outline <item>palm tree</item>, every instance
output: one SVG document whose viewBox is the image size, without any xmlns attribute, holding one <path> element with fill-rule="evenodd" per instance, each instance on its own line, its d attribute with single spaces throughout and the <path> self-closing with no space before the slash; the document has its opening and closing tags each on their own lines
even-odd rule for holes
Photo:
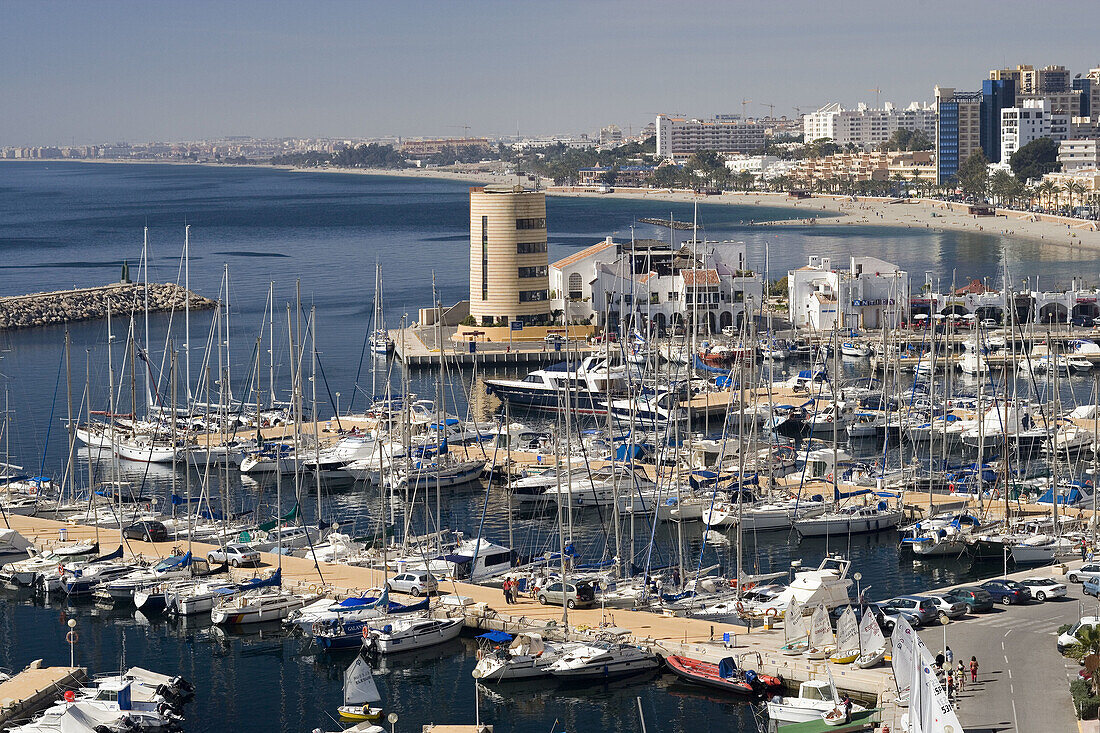
<svg viewBox="0 0 1100 733">
<path fill-rule="evenodd" d="M 1051 180 L 1045 179 L 1037 186 L 1037 193 L 1039 197 L 1040 205 L 1042 207 L 1042 199 L 1045 195 L 1047 199 L 1047 206 L 1046 211 L 1049 213 L 1052 203 L 1053 196 L 1058 189 L 1058 185 Z"/>
<path fill-rule="evenodd" d="M 1071 207 L 1083 197 L 1087 190 L 1084 185 L 1076 181 L 1069 181 L 1064 187 L 1070 198 L 1069 204 Z"/>
</svg>

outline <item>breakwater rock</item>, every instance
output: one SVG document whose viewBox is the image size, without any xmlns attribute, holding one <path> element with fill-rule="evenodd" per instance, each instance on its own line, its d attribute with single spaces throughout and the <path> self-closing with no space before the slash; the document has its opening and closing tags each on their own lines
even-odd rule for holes
<svg viewBox="0 0 1100 733">
<path fill-rule="evenodd" d="M 112 316 L 144 311 L 145 304 L 145 285 L 138 283 L 117 283 L 104 286 L 0 298 L 0 330 L 16 330 L 72 322 L 105 318 L 109 308 Z M 180 285 L 149 283 L 149 311 L 184 310 L 188 291 Z M 216 302 L 192 292 L 189 297 L 191 310 L 215 308 Z"/>
</svg>

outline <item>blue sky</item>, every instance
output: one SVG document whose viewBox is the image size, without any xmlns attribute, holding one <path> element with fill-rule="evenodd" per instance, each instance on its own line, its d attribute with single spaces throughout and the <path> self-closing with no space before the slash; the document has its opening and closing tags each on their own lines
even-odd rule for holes
<svg viewBox="0 0 1100 733">
<path fill-rule="evenodd" d="M 213 2 L 182 0 L 175 2 L 51 2 L 0 1 L 0 145 L 196 139 L 226 135 L 289 136 L 461 135 L 466 124 L 474 135 L 592 131 L 609 122 L 636 128 L 663 111 L 699 116 L 741 111 L 741 99 L 751 99 L 750 114 L 765 114 L 767 102 L 789 116 L 835 100 L 849 105 L 878 98 L 902 104 L 930 100 L 934 83 L 975 90 L 990 69 L 1007 63 L 1064 64 L 1077 73 L 1100 65 L 1095 2 L 974 1 L 728 2 L 689 1 L 492 2 Z"/>
</svg>

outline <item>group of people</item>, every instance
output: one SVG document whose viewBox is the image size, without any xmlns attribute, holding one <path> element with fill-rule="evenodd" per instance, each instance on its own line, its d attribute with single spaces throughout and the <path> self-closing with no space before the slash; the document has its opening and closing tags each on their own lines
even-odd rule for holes
<svg viewBox="0 0 1100 733">
<path fill-rule="evenodd" d="M 949 700 L 956 701 L 965 684 L 968 672 L 971 683 L 977 683 L 979 664 L 975 655 L 970 658 L 969 664 L 960 659 L 956 665 L 953 651 L 947 645 L 944 651 L 936 656 L 933 667 L 937 675 L 941 677 L 948 696 Z"/>
<path fill-rule="evenodd" d="M 509 578 L 504 581 L 502 588 L 506 603 L 510 604 L 514 604 L 519 602 L 520 587 L 518 581 Z"/>
</svg>

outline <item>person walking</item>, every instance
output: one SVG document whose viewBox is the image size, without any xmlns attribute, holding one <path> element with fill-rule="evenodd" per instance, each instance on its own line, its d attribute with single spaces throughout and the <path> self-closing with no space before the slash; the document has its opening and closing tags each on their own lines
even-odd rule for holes
<svg viewBox="0 0 1100 733">
<path fill-rule="evenodd" d="M 946 646 L 944 654 L 946 663 L 948 669 L 952 668 L 954 663 L 954 656 L 950 646 Z"/>
<path fill-rule="evenodd" d="M 1081 545 L 1081 560 L 1084 561 L 1087 559 L 1088 549 L 1087 540 L 1082 538 Z"/>
<path fill-rule="evenodd" d="M 513 603 L 511 588 L 511 581 L 506 579 L 503 584 L 502 588 L 504 597 L 508 605 Z"/>
<path fill-rule="evenodd" d="M 954 676 L 951 672 L 951 668 L 948 668 L 946 676 L 946 688 L 948 700 L 952 702 L 955 700 L 956 693 Z"/>
<path fill-rule="evenodd" d="M 964 664 L 961 659 L 957 666 L 956 675 L 957 679 L 956 682 L 956 686 L 959 693 L 963 690 L 965 683 L 966 672 Z"/>
<path fill-rule="evenodd" d="M 977 661 L 975 656 L 972 656 L 970 662 L 969 666 L 970 670 L 971 682 L 976 684 L 978 675 L 979 664 Z"/>
</svg>

